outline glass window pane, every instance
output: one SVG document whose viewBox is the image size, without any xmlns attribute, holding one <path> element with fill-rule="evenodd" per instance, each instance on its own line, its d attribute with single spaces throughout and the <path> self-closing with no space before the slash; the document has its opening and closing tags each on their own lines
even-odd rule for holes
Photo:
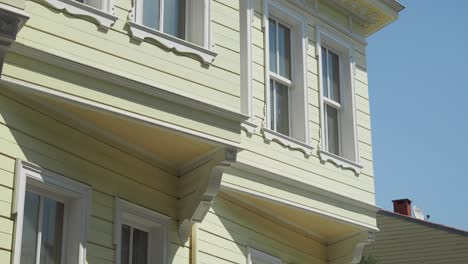
<svg viewBox="0 0 468 264">
<path fill-rule="evenodd" d="M 286 86 L 279 83 L 275 82 L 276 86 L 276 106 L 277 118 L 276 116 L 277 122 L 277 129 L 276 131 L 282 134 L 289 136 L 289 88 Z"/>
<path fill-rule="evenodd" d="M 132 264 L 147 264 L 148 258 L 148 233 L 135 228 L 133 230 L 133 252 L 132 256 L 133 262 Z"/>
<path fill-rule="evenodd" d="M 164 32 L 173 36 L 183 39 L 185 39 L 185 0 L 172 0 L 164 2 Z"/>
<path fill-rule="evenodd" d="M 26 192 L 25 199 L 24 211 L 23 230 L 22 236 L 21 255 L 20 262 L 23 264 L 33 264 L 35 263 L 37 243 L 38 224 L 39 212 L 39 195 L 30 192 Z"/>
<path fill-rule="evenodd" d="M 275 82 L 272 80 L 270 80 L 270 101 L 269 99 L 270 105 L 270 129 L 272 130 L 276 130 L 275 124 L 276 120 L 275 112 L 276 114 L 275 107 L 275 86 Z"/>
<path fill-rule="evenodd" d="M 330 59 L 330 85 L 331 99 L 337 102 L 340 102 L 340 83 L 339 62 L 339 56 L 333 52 L 329 51 Z"/>
<path fill-rule="evenodd" d="M 334 154 L 339 155 L 339 139 L 338 110 L 328 105 L 326 107 L 326 112 L 327 124 L 326 131 L 328 146 L 328 150 L 329 152 Z"/>
<path fill-rule="evenodd" d="M 123 224 L 122 226 L 121 235 L 121 264 L 129 264 L 129 258 L 130 238 L 130 227 L 127 225 Z"/>
<path fill-rule="evenodd" d="M 42 234 L 40 261 L 41 264 L 60 264 L 61 253 L 63 220 L 64 207 L 62 203 L 56 201 L 46 197 L 44 197 L 43 213 Z"/>
<path fill-rule="evenodd" d="M 276 42 L 276 22 L 272 19 L 270 17 L 269 22 L 269 57 L 270 71 L 276 73 L 277 73 L 277 58 L 276 53 L 277 49 Z"/>
<path fill-rule="evenodd" d="M 142 10 L 143 14 L 143 19 L 142 23 L 146 26 L 154 29 L 159 30 L 160 26 L 160 0 L 144 0 Z"/>
<path fill-rule="evenodd" d="M 326 48 L 322 47 L 321 55 L 322 63 L 322 79 L 323 85 L 322 83 L 323 91 L 323 96 L 328 98 L 328 57 Z"/>
<path fill-rule="evenodd" d="M 291 79 L 291 42 L 290 29 L 281 24 L 279 24 L 278 31 L 278 42 L 279 64 L 279 74 L 284 77 L 288 79 Z"/>
</svg>

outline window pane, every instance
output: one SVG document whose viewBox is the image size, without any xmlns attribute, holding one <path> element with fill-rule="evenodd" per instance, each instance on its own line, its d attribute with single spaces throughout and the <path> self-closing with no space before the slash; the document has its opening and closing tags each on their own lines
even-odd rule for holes
<svg viewBox="0 0 468 264">
<path fill-rule="evenodd" d="M 143 25 L 154 29 L 159 30 L 160 26 L 160 0 L 144 0 L 142 9 L 143 15 Z"/>
<path fill-rule="evenodd" d="M 328 151 L 334 154 L 339 155 L 339 128 L 338 124 L 339 120 L 338 119 L 338 110 L 332 107 L 327 105 L 326 108 L 327 128 L 326 126 L 327 133 L 328 147 Z"/>
<path fill-rule="evenodd" d="M 277 122 L 277 129 L 276 131 L 282 134 L 289 136 L 289 88 L 286 86 L 275 82 L 276 86 L 276 110 L 277 118 L 276 116 Z"/>
<path fill-rule="evenodd" d="M 269 99 L 270 105 L 270 129 L 272 130 L 276 130 L 275 124 L 276 120 L 276 119 L 275 112 L 276 114 L 275 107 L 275 95 L 276 91 L 275 86 L 275 82 L 272 80 L 270 80 L 270 101 Z"/>
<path fill-rule="evenodd" d="M 36 194 L 30 192 L 26 192 L 25 199 L 24 211 L 23 230 L 22 236 L 21 255 L 20 262 L 23 264 L 33 264 L 35 263 L 37 243 L 38 221 L 39 215 L 39 196 Z"/>
<path fill-rule="evenodd" d="M 276 42 L 276 24 L 274 20 L 270 18 L 269 21 L 269 57 L 270 71 L 276 73 L 277 73 L 277 60 L 276 53 L 277 49 Z"/>
<path fill-rule="evenodd" d="M 127 225 L 123 224 L 122 226 L 121 235 L 121 264 L 129 264 L 129 257 L 130 237 L 130 227 Z"/>
<path fill-rule="evenodd" d="M 43 213 L 42 234 L 40 261 L 41 264 L 59 264 L 61 256 L 62 233 L 63 225 L 63 218 L 64 208 L 63 204 L 51 199 L 44 197 Z"/>
<path fill-rule="evenodd" d="M 340 85 L 339 64 L 339 56 L 333 52 L 329 51 L 330 59 L 330 77 L 331 85 L 330 89 L 331 95 L 331 99 L 337 102 L 340 102 Z"/>
<path fill-rule="evenodd" d="M 184 39 L 185 37 L 185 0 L 172 0 L 164 2 L 164 32 L 179 38 Z"/>
<path fill-rule="evenodd" d="M 132 264 L 147 264 L 148 258 L 148 233 L 135 228 L 133 230 L 133 252 L 132 256 L 133 262 Z"/>
<path fill-rule="evenodd" d="M 291 79 L 291 44 L 290 29 L 281 24 L 279 24 L 278 31 L 278 41 L 279 63 L 279 74 L 282 76 L 288 78 L 286 79 Z"/>
<path fill-rule="evenodd" d="M 322 61 L 322 79 L 323 85 L 322 83 L 323 91 L 323 96 L 328 98 L 328 57 L 326 48 L 322 47 L 321 55 Z"/>
</svg>

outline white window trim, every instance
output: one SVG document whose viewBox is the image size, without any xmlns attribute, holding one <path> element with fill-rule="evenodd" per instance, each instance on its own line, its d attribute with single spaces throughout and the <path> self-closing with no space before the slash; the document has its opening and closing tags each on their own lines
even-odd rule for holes
<svg viewBox="0 0 468 264">
<path fill-rule="evenodd" d="M 310 144 L 309 129 L 307 83 L 307 57 L 308 37 L 307 24 L 304 18 L 298 14 L 287 8 L 275 0 L 264 0 L 263 11 L 263 15 L 265 70 L 265 98 L 267 106 L 265 113 L 265 118 L 262 130 L 264 136 L 267 141 L 275 141 L 292 149 L 296 149 L 302 151 L 307 156 L 311 156 L 313 148 Z M 270 129 L 271 122 L 270 111 L 271 103 L 269 103 L 270 93 L 270 82 L 271 74 L 269 68 L 269 32 L 268 27 L 270 15 L 284 23 L 291 28 L 291 34 L 297 36 L 292 39 L 291 51 L 292 81 L 294 85 L 293 89 L 300 90 L 300 98 L 302 98 L 302 111 L 298 111 L 290 108 L 296 104 L 292 104 L 293 94 L 289 90 L 290 124 L 290 134 L 299 129 L 293 127 L 292 122 L 302 124 L 304 128 L 300 128 L 303 139 L 299 140 L 291 136 L 283 135 Z"/>
<path fill-rule="evenodd" d="M 206 64 L 211 64 L 217 55 L 217 53 L 212 50 L 213 46 L 212 42 L 211 21 L 211 0 L 203 0 L 203 6 L 204 4 L 203 13 L 204 18 L 203 25 L 204 35 L 203 46 L 201 46 L 154 29 L 150 28 L 138 23 L 138 19 L 136 16 L 136 4 L 138 0 L 133 0 L 133 6 L 130 12 L 128 24 L 130 29 L 131 36 L 139 41 L 144 41 L 145 38 L 153 39 L 167 48 L 181 54 L 185 53 L 194 55 L 198 57 Z"/>
<path fill-rule="evenodd" d="M 358 138 L 356 120 L 355 91 L 355 71 L 354 50 L 352 44 L 327 31 L 321 27 L 317 26 L 316 29 L 316 46 L 316 55 L 318 59 L 320 89 L 320 113 L 321 125 L 321 138 L 320 147 L 318 151 L 320 157 L 323 162 L 329 161 L 340 167 L 353 170 L 356 174 L 360 174 L 361 170 L 363 167 L 360 163 L 360 159 L 358 145 Z M 349 61 L 350 67 L 349 71 L 351 77 L 349 86 L 351 97 L 347 99 L 350 101 L 352 114 L 352 133 L 354 133 L 353 141 L 352 143 L 354 150 L 355 161 L 334 154 L 327 151 L 325 139 L 326 135 L 325 118 L 325 113 L 324 104 L 336 104 L 337 109 L 340 109 L 347 102 L 343 102 L 339 105 L 324 97 L 322 75 L 322 60 L 321 47 L 326 44 L 327 48 L 330 46 L 338 46 L 343 50 L 347 50 L 345 56 L 349 56 Z M 340 150 L 342 138 L 340 134 Z M 343 91 L 340 92 L 343 99 Z"/>
<path fill-rule="evenodd" d="M 268 254 L 263 252 L 249 247 L 248 250 L 248 264 L 252 264 L 253 262 L 251 261 L 256 259 L 262 262 L 272 264 L 282 264 L 282 260 L 281 259 Z"/>
<path fill-rule="evenodd" d="M 89 5 L 72 0 L 42 0 L 50 5 L 55 8 L 66 12 L 73 15 L 83 16 L 88 17 L 92 19 L 97 23 L 99 27 L 106 30 L 110 28 L 114 24 L 117 19 L 114 13 L 114 7 L 113 0 L 102 0 L 104 4 L 103 10 L 97 9 Z"/>
<path fill-rule="evenodd" d="M 253 78 L 252 71 L 252 31 L 254 15 L 254 11 L 252 3 L 252 0 L 240 0 L 240 27 L 241 43 L 240 42 L 241 51 L 241 112 L 250 118 L 242 123 L 242 128 L 250 135 L 254 134 L 257 128 L 255 117 L 253 110 L 253 103 L 252 82 Z"/>
<path fill-rule="evenodd" d="M 64 229 L 64 236 L 67 236 L 66 241 L 66 247 L 61 249 L 67 258 L 64 262 L 71 264 L 86 264 L 86 249 L 88 225 L 91 207 L 91 197 L 92 189 L 88 186 L 55 173 L 28 162 L 17 160 L 15 179 L 14 197 L 12 209 L 12 213 L 15 217 L 15 235 L 13 247 L 13 264 L 20 264 L 24 213 L 25 199 L 25 195 L 28 188 L 33 188 L 51 196 L 55 196 L 64 197 L 67 201 L 65 204 Z M 76 210 L 70 210 L 71 202 L 77 206 Z M 68 227 L 73 226 L 72 232 Z"/>
<path fill-rule="evenodd" d="M 115 197 L 114 226 L 114 243 L 116 246 L 116 264 L 120 264 L 121 258 L 121 232 L 122 224 L 129 224 L 127 225 L 136 226 L 132 223 L 141 221 L 138 219 L 143 219 L 147 222 L 151 222 L 151 226 L 148 226 L 148 228 L 156 227 L 161 228 L 162 236 L 162 244 L 163 250 L 162 263 L 168 263 L 170 254 L 169 239 L 169 230 L 170 217 L 161 214 L 122 199 Z M 148 241 L 148 246 L 151 247 L 151 241 Z"/>
</svg>

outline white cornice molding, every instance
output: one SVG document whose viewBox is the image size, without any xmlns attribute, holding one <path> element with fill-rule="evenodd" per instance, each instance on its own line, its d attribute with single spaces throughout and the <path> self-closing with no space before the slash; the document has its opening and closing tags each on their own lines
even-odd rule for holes
<svg viewBox="0 0 468 264">
<path fill-rule="evenodd" d="M 239 123 L 249 118 L 243 114 L 215 106 L 211 104 L 197 100 L 165 90 L 116 74 L 112 72 L 103 70 L 96 67 L 76 62 L 72 60 L 62 57 L 17 43 L 12 43 L 11 52 L 40 61 L 74 72 L 80 73 L 90 77 L 109 82 L 116 85 L 123 86 L 129 89 L 134 89 L 144 93 L 173 103 L 182 105 L 215 115 L 224 119 L 239 122 Z"/>
<path fill-rule="evenodd" d="M 192 43 L 178 38 L 162 32 L 152 29 L 142 25 L 129 21 L 128 23 L 132 37 L 139 41 L 143 41 L 147 38 L 153 39 L 167 48 L 177 53 L 186 54 L 191 54 L 196 56 L 202 60 L 206 64 L 211 64 L 214 60 L 217 55 L 217 53 L 211 50 L 202 47 Z"/>
<path fill-rule="evenodd" d="M 96 22 L 99 27 L 106 30 L 110 28 L 115 22 L 118 18 L 112 14 L 92 7 L 88 5 L 72 0 L 33 0 L 39 3 L 48 5 L 56 9 L 69 14 L 74 15 L 86 17 L 91 19 Z M 114 10 L 111 7 L 110 10 Z"/>
<path fill-rule="evenodd" d="M 17 89 L 21 89 L 32 94 L 49 96 L 68 103 L 75 104 L 82 107 L 86 107 L 92 110 L 99 110 L 106 114 L 114 115 L 123 118 L 127 118 L 130 120 L 142 122 L 151 126 L 155 126 L 188 136 L 193 137 L 211 142 L 220 144 L 229 147 L 240 149 L 240 144 L 236 142 L 231 141 L 218 137 L 177 125 L 129 111 L 80 97 L 65 93 L 48 88 L 11 77 L 3 75 L 0 80 L 0 84 Z"/>
<path fill-rule="evenodd" d="M 237 160 L 236 163 L 231 166 L 232 168 L 237 169 L 241 171 L 247 171 L 252 174 L 255 174 L 262 177 L 265 177 L 271 180 L 278 182 L 278 185 L 284 185 L 320 195 L 325 197 L 331 201 L 335 201 L 359 208 L 370 212 L 375 213 L 380 209 L 374 205 L 363 202 L 364 201 L 357 200 L 345 195 L 325 189 L 313 184 L 308 184 L 302 181 L 292 179 L 287 175 L 278 174 L 257 166 L 244 163 L 244 162 Z"/>
<path fill-rule="evenodd" d="M 328 161 L 333 163 L 337 166 L 341 167 L 345 169 L 349 169 L 353 170 L 356 174 L 360 174 L 363 167 L 363 166 L 359 164 L 334 154 L 323 150 L 318 150 L 318 151 L 320 158 L 323 162 L 327 162 Z"/>
<path fill-rule="evenodd" d="M 274 141 L 278 143 L 291 149 L 299 150 L 303 152 L 306 156 L 310 156 L 312 153 L 313 147 L 305 143 L 290 137 L 284 135 L 275 131 L 268 129 L 264 127 L 263 129 L 262 127 L 262 132 L 266 141 L 269 142 Z"/>
</svg>

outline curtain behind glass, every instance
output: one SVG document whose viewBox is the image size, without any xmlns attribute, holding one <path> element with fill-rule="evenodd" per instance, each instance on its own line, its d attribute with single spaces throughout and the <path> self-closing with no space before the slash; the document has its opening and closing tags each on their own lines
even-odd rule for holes
<svg viewBox="0 0 468 264">
<path fill-rule="evenodd" d="M 132 264 L 147 264 L 148 260 L 148 233 L 135 228 L 133 230 L 133 252 L 132 256 L 133 262 Z"/>
</svg>

